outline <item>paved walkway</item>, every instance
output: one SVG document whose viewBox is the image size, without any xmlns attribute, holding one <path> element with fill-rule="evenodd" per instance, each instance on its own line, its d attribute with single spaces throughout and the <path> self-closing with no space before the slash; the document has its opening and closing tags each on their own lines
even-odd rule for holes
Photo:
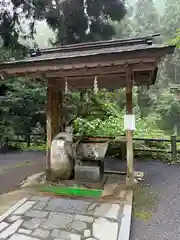
<svg viewBox="0 0 180 240">
<path fill-rule="evenodd" d="M 17 240 L 38 240 L 42 239 L 51 240 L 121 240 L 129 240 L 130 223 L 131 219 L 132 195 L 131 196 L 131 203 L 124 204 L 120 203 L 121 204 L 106 202 L 95 202 L 92 200 L 61 198 L 42 196 L 32 196 L 29 198 L 24 198 L 22 199 L 0 217 L 0 239 Z"/>
</svg>

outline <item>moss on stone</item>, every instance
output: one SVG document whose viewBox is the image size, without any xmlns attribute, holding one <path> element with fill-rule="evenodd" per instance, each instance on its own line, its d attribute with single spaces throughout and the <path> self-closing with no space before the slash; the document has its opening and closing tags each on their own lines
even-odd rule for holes
<svg viewBox="0 0 180 240">
<path fill-rule="evenodd" d="M 159 203 L 159 199 L 157 193 L 152 190 L 153 189 L 148 186 L 137 186 L 137 187 L 134 192 L 134 198 L 133 209 L 134 217 L 137 218 L 144 220 L 149 220 L 152 216 L 152 212 L 156 210 L 155 209 L 158 203 Z"/>
</svg>

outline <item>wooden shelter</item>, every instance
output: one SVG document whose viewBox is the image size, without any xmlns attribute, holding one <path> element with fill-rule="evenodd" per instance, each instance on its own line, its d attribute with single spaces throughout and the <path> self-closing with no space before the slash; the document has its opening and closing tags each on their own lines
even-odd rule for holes
<svg viewBox="0 0 180 240">
<path fill-rule="evenodd" d="M 71 45 L 66 45 L 61 47 L 46 49 L 32 53 L 29 57 L 22 60 L 5 62 L 0 62 L 0 75 L 3 79 L 7 77 L 28 77 L 28 78 L 47 82 L 47 96 L 48 100 L 47 113 L 47 144 L 49 149 L 53 138 L 59 131 L 59 127 L 61 124 L 61 120 L 62 92 L 65 87 L 65 82 L 68 83 L 68 88 L 78 89 L 89 88 L 93 87 L 95 76 L 98 82 L 98 88 L 117 88 L 126 87 L 127 114 L 132 114 L 133 109 L 132 100 L 132 86 L 151 85 L 155 83 L 158 68 L 158 64 L 166 54 L 173 54 L 175 46 L 171 46 L 157 45 L 153 44 L 153 36 L 148 36 L 139 38 L 119 40 L 103 41 Z M 127 176 L 131 181 L 133 178 L 133 130 L 127 130 Z M 47 161 L 47 165 L 49 168 L 49 158 Z"/>
</svg>

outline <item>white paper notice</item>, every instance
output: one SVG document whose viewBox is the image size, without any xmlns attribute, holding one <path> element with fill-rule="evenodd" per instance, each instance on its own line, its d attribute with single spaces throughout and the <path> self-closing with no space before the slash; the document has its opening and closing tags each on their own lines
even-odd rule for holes
<svg viewBox="0 0 180 240">
<path fill-rule="evenodd" d="M 124 130 L 135 130 L 135 115 L 124 115 Z"/>
</svg>

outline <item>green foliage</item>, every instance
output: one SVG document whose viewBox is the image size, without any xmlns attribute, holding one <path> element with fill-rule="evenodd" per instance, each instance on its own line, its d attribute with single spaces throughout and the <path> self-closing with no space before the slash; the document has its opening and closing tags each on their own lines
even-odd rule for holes
<svg viewBox="0 0 180 240">
<path fill-rule="evenodd" d="M 134 19 L 133 17 L 134 23 L 134 30 L 136 35 L 146 35 L 155 33 L 159 32 L 160 28 L 160 23 L 159 16 L 158 14 L 153 0 L 138 0 L 135 5 L 134 12 Z"/>
<path fill-rule="evenodd" d="M 9 60 L 9 58 L 22 58 L 27 52 L 27 40 L 35 38 L 35 20 L 42 20 L 47 23 L 55 37 L 52 41 L 52 44 L 62 44 L 109 39 L 113 37 L 130 37 L 140 35 L 145 35 L 159 32 L 163 33 L 164 41 L 169 41 L 170 38 L 175 37 L 175 32 L 179 27 L 179 16 L 180 0 L 166 0 L 165 12 L 164 16 L 160 19 L 152 0 L 142 0 L 134 1 L 134 7 L 128 7 L 127 15 L 123 18 L 126 12 L 124 1 L 115 0 L 111 1 L 107 0 L 88 0 L 84 1 L 80 0 L 67 0 L 63 1 L 41 0 L 34 0 L 29 3 L 29 0 L 11 0 L 13 8 L 11 12 L 5 2 L 0 3 L 0 7 L 4 4 L 1 11 L 0 35 L 5 48 L 0 49 L 1 60 Z M 156 87 L 148 89 L 141 87 L 134 91 L 133 98 L 134 111 L 136 115 L 136 130 L 133 137 L 144 138 L 167 138 L 166 133 L 168 135 L 174 133 L 175 126 L 178 132 L 180 127 L 178 120 L 180 113 L 180 106 L 173 92 L 171 95 L 167 89 L 167 83 L 180 83 L 180 70 L 179 51 L 178 48 L 172 59 L 170 56 L 161 68 Z M 124 134 L 123 124 L 123 116 L 125 112 L 126 103 L 124 90 L 110 91 L 102 91 L 95 95 L 91 90 L 79 92 L 72 92 L 65 96 L 65 100 L 63 106 L 63 125 L 70 125 L 73 121 L 75 133 L 81 136 L 115 136 Z M 23 132 L 27 135 L 37 129 L 38 131 L 42 126 L 45 130 L 45 118 L 44 111 L 46 100 L 46 87 L 40 84 L 36 84 L 23 79 L 10 79 L 6 82 L 0 83 L 0 130 L 1 141 L 7 136 L 12 136 L 17 132 Z M 159 143 L 145 143 L 139 142 L 136 147 L 147 148 L 145 149 L 156 148 L 168 149 L 170 145 Z M 147 156 L 156 158 L 160 158 L 160 153 L 153 153 L 149 152 Z M 173 41 L 179 48 L 179 31 L 177 30 L 176 37 Z M 26 27 L 22 29 L 22 24 L 21 19 L 28 20 Z M 23 43 L 26 47 L 22 46 L 19 41 L 20 38 L 24 40 Z M 169 154 L 161 155 L 164 159 L 170 157 Z M 20 13 L 18 9 L 24 10 Z"/>
<path fill-rule="evenodd" d="M 178 45 L 178 39 L 179 33 L 177 30 L 179 27 L 180 16 L 179 14 L 180 4 L 180 0 L 166 0 L 165 5 L 165 12 L 163 17 L 162 18 L 162 32 L 167 43 L 172 42 L 172 39 L 174 39 L 173 42 Z M 179 49 L 176 49 L 175 54 L 174 52 L 173 56 L 168 56 L 167 60 L 165 61 L 164 68 L 164 72 L 162 73 L 165 77 L 165 81 L 169 83 L 175 83 L 179 84 L 180 82 L 180 70 L 179 66 L 180 62 L 180 58 Z"/>
<path fill-rule="evenodd" d="M 41 114 L 40 110 L 44 109 L 46 100 L 46 87 L 41 84 L 35 84 L 30 81 L 23 79 L 17 79 L 15 84 L 13 80 L 9 80 L 6 84 L 9 90 L 5 96 L 1 99 L 0 103 L 1 119 L 1 124 L 7 128 L 2 128 L 1 135 L 3 138 L 13 134 L 14 133 L 18 133 L 22 132 L 28 134 L 33 133 L 31 132 L 37 127 L 37 123 L 44 127 L 46 121 L 45 116 Z"/>
<path fill-rule="evenodd" d="M 123 90 L 119 90 L 112 92 L 108 92 L 107 90 L 101 91 L 100 91 L 96 94 L 91 90 L 87 90 L 85 91 L 77 92 L 73 92 L 66 95 L 65 98 L 63 106 L 64 118 L 63 122 L 67 125 L 72 122 L 72 121 L 78 117 L 83 118 L 89 120 L 93 120 L 97 118 L 104 119 L 108 118 L 107 117 L 112 115 L 116 117 L 123 108 L 124 110 L 125 104 L 126 106 L 125 99 L 125 91 Z"/>
<path fill-rule="evenodd" d="M 164 13 L 164 9 L 165 1 L 167 0 L 154 0 L 155 5 L 157 10 L 159 14 L 159 15 L 163 15 Z M 136 4 L 136 0 L 127 0 L 127 3 L 132 6 Z"/>
<path fill-rule="evenodd" d="M 176 37 L 172 40 L 172 44 L 176 45 L 179 49 L 180 47 L 180 29 L 177 29 L 176 33 Z"/>
<path fill-rule="evenodd" d="M 143 118 L 148 116 L 150 111 L 152 111 L 153 108 L 155 103 L 155 99 L 153 97 L 152 91 L 149 91 L 146 86 L 140 86 L 139 88 L 138 86 L 137 95 L 137 101 L 139 108 L 140 117 Z"/>
<path fill-rule="evenodd" d="M 74 132 L 77 136 L 86 137 L 112 137 L 120 135 L 124 134 L 123 133 L 123 122 L 121 118 L 115 118 L 111 116 L 105 120 L 97 119 L 90 121 L 89 121 L 85 119 L 79 118 L 74 121 Z"/>
<path fill-rule="evenodd" d="M 117 22 L 117 21 L 113 23 L 116 33 L 116 37 L 121 38 L 129 38 L 134 36 L 134 32 L 135 26 L 132 15 L 133 15 L 134 7 L 128 6 L 127 13 L 125 17 L 119 22 Z"/>
<path fill-rule="evenodd" d="M 142 36 L 149 35 L 160 32 L 161 27 L 160 26 L 160 18 L 156 9 L 156 7 L 153 0 L 137 0 L 130 8 L 129 6 L 128 12 L 124 19 L 119 23 L 114 24 L 116 30 L 117 36 L 127 37 Z M 146 86 L 140 86 L 137 91 L 137 102 L 139 109 L 140 115 L 142 118 L 147 117 L 150 111 L 152 111 L 155 103 L 151 89 L 149 91 Z"/>
<path fill-rule="evenodd" d="M 177 28 L 179 28 L 180 16 L 179 12 L 180 8 L 180 0 L 166 0 L 165 3 L 165 11 L 164 15 L 162 19 L 163 23 L 163 29 L 164 35 L 168 37 L 168 39 L 169 39 L 175 36 Z"/>
<path fill-rule="evenodd" d="M 24 151 L 32 151 L 37 150 L 42 151 L 46 151 L 47 147 L 46 148 L 46 144 L 34 144 L 30 143 L 32 144 L 28 147 L 26 143 L 18 143 L 20 144 L 15 143 L 17 144 L 12 144 L 9 146 L 17 147 L 15 148 L 20 149 Z"/>
<path fill-rule="evenodd" d="M 119 21 L 126 15 L 126 10 L 124 0 L 102 0 L 98 1 L 90 0 L 55 0 L 57 1 L 49 0 L 34 0 L 30 2 L 27 0 L 11 0 L 7 1 L 1 1 L 0 4 L 1 11 L 0 15 L 1 19 L 0 28 L 0 36 L 1 36 L 3 45 L 7 48 L 16 49 L 24 49 L 29 47 L 28 44 L 29 39 L 33 40 L 35 35 L 35 20 L 45 20 L 48 25 L 56 34 L 56 39 L 55 44 L 66 44 L 106 39 L 110 39 L 115 33 L 111 21 Z M 26 42 L 25 47 L 20 43 L 19 39 L 23 39 Z"/>
<path fill-rule="evenodd" d="M 168 93 L 166 91 L 166 95 L 162 96 L 160 102 L 158 109 L 157 109 L 161 117 L 159 122 L 159 126 L 166 131 L 171 134 L 173 134 L 175 130 L 176 132 L 175 133 L 179 135 L 180 133 L 180 125 L 179 121 L 180 111 L 180 102 L 176 97 L 174 94 Z"/>
<path fill-rule="evenodd" d="M 102 0 L 98 1 L 88 0 L 85 1 L 81 0 L 68 0 L 61 3 L 61 1 L 56 1 L 55 8 L 51 7 L 52 3 L 45 5 L 48 12 L 45 16 L 45 18 L 48 24 L 57 34 L 56 43 L 69 44 L 89 41 L 93 41 L 105 39 L 110 39 L 115 34 L 114 29 L 110 21 L 119 21 L 125 16 L 126 10 L 124 5 L 124 1 L 112 0 L 113 1 Z"/>
<path fill-rule="evenodd" d="M 90 121 L 87 116 L 86 118 L 80 117 L 74 120 L 73 127 L 74 125 L 74 132 L 76 135 L 83 136 L 92 136 L 96 137 L 101 136 L 113 137 L 125 134 L 124 129 L 124 111 L 120 111 L 115 104 L 109 103 L 110 104 L 105 103 L 105 104 L 101 106 L 102 110 L 104 114 L 102 118 L 96 117 Z M 138 118 L 137 116 L 136 123 L 136 129 L 134 133 L 134 137 L 145 138 L 155 138 L 164 136 L 164 135 L 163 131 L 157 129 L 156 120 L 145 118 L 146 119 Z"/>
</svg>

